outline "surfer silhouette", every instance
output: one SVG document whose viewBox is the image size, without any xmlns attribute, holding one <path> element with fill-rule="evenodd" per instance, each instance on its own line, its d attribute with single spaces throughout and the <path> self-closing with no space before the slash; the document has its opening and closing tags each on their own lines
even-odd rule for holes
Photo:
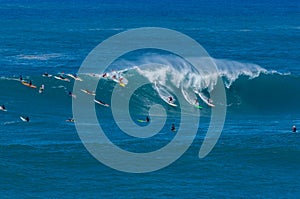
<svg viewBox="0 0 300 199">
<path fill-rule="evenodd" d="M 147 123 L 148 121 L 149 123 L 150 119 L 147 115 L 146 120 Z"/>
<path fill-rule="evenodd" d="M 40 87 L 39 91 L 41 94 L 44 90 L 44 85 L 43 83 Z"/>
<path fill-rule="evenodd" d="M 6 109 L 5 105 L 2 105 L 0 106 L 2 110 L 6 110 Z"/>
<path fill-rule="evenodd" d="M 174 122 L 171 127 L 171 131 L 175 132 L 176 130 Z"/>
<path fill-rule="evenodd" d="M 76 95 L 74 94 L 70 91 L 68 91 L 68 96 L 75 98 L 76 98 Z"/>
<path fill-rule="evenodd" d="M 169 103 L 172 103 L 173 101 L 173 97 L 171 96 L 168 97 Z"/>
<path fill-rule="evenodd" d="M 296 126 L 294 125 L 292 128 L 292 132 L 294 132 L 294 134 L 297 130 Z"/>
<path fill-rule="evenodd" d="M 67 122 L 75 122 L 75 119 L 71 118 L 70 118 L 65 121 Z"/>
</svg>

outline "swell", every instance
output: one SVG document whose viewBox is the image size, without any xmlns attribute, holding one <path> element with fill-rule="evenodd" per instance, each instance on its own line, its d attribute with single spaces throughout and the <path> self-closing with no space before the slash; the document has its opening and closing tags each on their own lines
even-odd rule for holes
<svg viewBox="0 0 300 199">
<path fill-rule="evenodd" d="M 233 111 L 248 110 L 254 110 L 260 112 L 272 110 L 289 111 L 300 111 L 300 106 L 299 102 L 300 98 L 299 87 L 300 89 L 300 77 L 290 74 L 282 74 L 275 71 L 269 71 L 257 65 L 251 64 L 245 64 L 233 61 L 221 60 L 215 60 L 219 70 L 218 76 L 222 77 L 226 89 L 228 109 Z M 213 91 L 213 77 L 204 77 L 189 69 L 187 65 L 182 66 L 183 62 L 172 58 L 172 62 L 167 63 L 168 67 L 162 67 L 160 64 L 152 65 L 151 69 L 144 68 L 135 63 L 136 65 L 128 64 L 118 72 L 131 81 L 137 82 L 142 78 L 147 79 L 149 84 L 137 90 L 132 97 L 131 102 L 131 112 L 138 114 L 143 114 L 149 110 L 150 105 L 158 103 L 168 107 L 154 87 L 154 81 L 172 93 L 180 93 L 184 89 L 195 89 L 204 93 L 209 97 L 209 91 Z M 72 115 L 71 104 L 72 97 L 67 94 L 73 89 L 73 80 L 70 82 L 65 82 L 51 78 L 39 76 L 34 76 L 30 77 L 24 77 L 25 80 L 31 80 L 38 88 L 41 84 L 45 84 L 45 92 L 41 94 L 38 93 L 38 89 L 32 89 L 22 85 L 15 77 L 0 77 L 0 94 L 1 95 L 0 104 L 5 104 L 11 111 L 20 114 L 41 114 L 61 116 Z M 100 99 L 110 104 L 110 95 L 117 83 L 106 79 L 98 85 L 96 98 Z M 94 77 L 84 74 L 79 74 L 85 81 L 90 80 L 100 81 L 98 77 Z M 201 103 L 206 110 L 210 108 Z M 180 109 L 174 108 L 174 114 Z M 175 63 L 177 66 L 173 67 Z"/>
</svg>

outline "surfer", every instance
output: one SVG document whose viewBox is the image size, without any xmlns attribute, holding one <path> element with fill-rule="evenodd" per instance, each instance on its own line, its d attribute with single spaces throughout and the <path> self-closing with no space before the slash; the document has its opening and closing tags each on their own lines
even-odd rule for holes
<svg viewBox="0 0 300 199">
<path fill-rule="evenodd" d="M 168 98 L 169 103 L 173 103 L 173 98 L 174 97 L 170 96 Z"/>
<path fill-rule="evenodd" d="M 67 122 L 75 122 L 75 119 L 71 118 L 70 118 L 65 121 Z"/>
<path fill-rule="evenodd" d="M 42 84 L 39 90 L 39 93 L 42 93 L 44 90 L 44 84 Z"/>
<path fill-rule="evenodd" d="M 6 111 L 6 109 L 5 105 L 1 105 L 0 108 L 0 110 Z"/>
<path fill-rule="evenodd" d="M 296 133 L 297 129 L 295 125 L 292 127 L 292 132 Z"/>
<path fill-rule="evenodd" d="M 103 78 L 106 77 L 107 77 L 107 73 L 104 73 L 102 76 Z"/>
<path fill-rule="evenodd" d="M 19 77 L 20 82 L 21 81 L 23 81 L 23 78 L 21 74 Z"/>
<path fill-rule="evenodd" d="M 30 120 L 28 116 L 26 117 L 21 117 L 23 116 L 20 117 L 23 122 L 29 122 L 29 120 Z"/>
<path fill-rule="evenodd" d="M 174 122 L 171 127 L 171 131 L 175 132 L 176 130 Z"/>
<path fill-rule="evenodd" d="M 94 99 L 94 102 L 104 106 L 107 107 L 109 107 L 109 104 L 104 103 L 103 101 Z"/>
<path fill-rule="evenodd" d="M 92 91 L 85 89 L 81 89 L 81 91 L 85 93 L 90 95 L 94 95 L 95 96 L 96 95 L 94 91 Z"/>
<path fill-rule="evenodd" d="M 147 123 L 150 122 L 150 119 L 147 115 L 146 120 Z"/>
<path fill-rule="evenodd" d="M 68 96 L 75 98 L 76 98 L 76 95 L 74 94 L 70 91 L 68 91 Z"/>
<path fill-rule="evenodd" d="M 49 75 L 46 71 L 43 75 L 43 76 L 48 77 Z"/>
</svg>

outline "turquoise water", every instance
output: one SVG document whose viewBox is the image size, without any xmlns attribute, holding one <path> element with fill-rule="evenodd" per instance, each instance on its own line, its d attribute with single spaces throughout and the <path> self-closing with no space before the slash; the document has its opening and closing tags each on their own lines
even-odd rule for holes
<svg viewBox="0 0 300 199">
<path fill-rule="evenodd" d="M 72 198 L 76 197 L 145 198 L 247 197 L 286 198 L 296 198 L 299 194 L 299 163 L 300 147 L 299 135 L 291 133 L 291 127 L 300 123 L 299 88 L 300 84 L 299 57 L 300 6 L 299 1 L 244 1 L 240 0 L 224 1 L 145 1 L 50 1 L 0 1 L 0 14 L 0 104 L 4 104 L 8 111 L 0 113 L 0 193 L 3 198 L 56 197 Z M 123 31 L 140 27 L 162 27 L 177 30 L 198 41 L 214 59 L 224 82 L 227 96 L 227 113 L 223 131 L 219 140 L 210 154 L 201 160 L 197 156 L 209 124 L 211 109 L 199 99 L 202 106 L 201 117 L 196 137 L 191 146 L 177 161 L 160 170 L 148 173 L 135 174 L 118 171 L 106 166 L 94 158 L 84 146 L 78 135 L 74 124 L 64 121 L 72 116 L 72 98 L 67 93 L 73 90 L 74 81 L 68 82 L 40 76 L 45 72 L 55 75 L 59 73 L 76 73 L 84 59 L 93 48 L 107 38 Z M 95 106 L 99 122 L 110 139 L 122 149 L 137 152 L 147 152 L 159 149 L 171 141 L 175 135 L 170 129 L 171 123 L 180 124 L 180 114 L 193 115 L 196 110 L 192 107 L 187 110 L 168 107 L 151 83 L 136 91 L 130 102 L 130 112 L 132 120 L 143 119 L 149 114 L 149 108 L 152 103 L 162 104 L 168 116 L 165 125 L 157 135 L 146 139 L 133 138 L 122 132 L 115 122 L 110 107 Z M 131 80 L 128 84 L 144 78 L 151 82 L 154 74 L 167 75 L 161 85 L 172 93 L 181 91 L 176 85 L 185 83 L 180 74 L 185 73 L 183 69 L 184 61 L 168 53 L 157 51 L 139 51 L 123 57 L 111 65 L 109 70 L 122 71 L 123 76 Z M 97 89 L 96 98 L 110 104 L 112 90 L 117 84 L 110 80 L 101 80 Z M 143 73 L 133 66 L 139 67 L 143 64 L 152 62 L 159 63 L 167 63 L 175 69 L 164 73 L 157 66 Z M 38 86 L 45 84 L 45 93 L 39 94 L 36 90 L 23 86 L 16 79 L 20 76 Z M 85 74 L 79 74 L 85 81 L 93 81 L 96 79 Z M 24 123 L 18 118 L 22 115 L 30 117 L 30 123 Z M 189 87 L 199 86 L 194 81 Z M 79 99 L 81 93 L 76 93 Z"/>
</svg>

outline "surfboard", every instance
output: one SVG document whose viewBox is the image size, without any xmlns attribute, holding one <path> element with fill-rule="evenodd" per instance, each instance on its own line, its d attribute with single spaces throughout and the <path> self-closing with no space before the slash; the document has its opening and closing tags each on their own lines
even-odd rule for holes
<svg viewBox="0 0 300 199">
<path fill-rule="evenodd" d="M 177 107 L 177 105 L 173 103 L 168 101 L 169 100 L 163 100 L 171 106 L 176 107 Z"/>
<path fill-rule="evenodd" d="M 24 122 L 29 122 L 25 119 L 27 118 L 25 118 L 21 116 L 20 115 L 20 119 Z"/>
<path fill-rule="evenodd" d="M 209 102 L 208 99 L 199 92 L 195 90 L 194 91 L 207 105 L 211 107 L 215 107 L 215 105 Z"/>
<path fill-rule="evenodd" d="M 147 121 L 139 119 L 137 121 L 142 123 L 147 122 Z"/>
<path fill-rule="evenodd" d="M 94 102 L 100 105 L 107 107 L 109 107 L 109 104 L 103 103 L 95 99 L 94 98 Z"/>
<path fill-rule="evenodd" d="M 199 109 L 200 109 L 204 108 L 200 106 L 195 104 L 194 106 Z"/>
<path fill-rule="evenodd" d="M 81 91 L 87 94 L 95 96 L 96 95 L 95 92 L 84 89 L 80 89 Z"/>
<path fill-rule="evenodd" d="M 31 85 L 28 83 L 24 81 L 21 81 L 22 84 L 31 88 L 38 88 L 36 86 L 31 84 Z"/>
<path fill-rule="evenodd" d="M 54 76 L 54 78 L 59 80 L 64 81 L 70 82 L 71 81 L 67 78 L 62 78 L 58 76 Z"/>
<path fill-rule="evenodd" d="M 70 74 L 66 74 L 66 76 L 68 76 L 74 79 L 75 80 L 79 81 L 83 81 L 81 78 L 77 77 L 73 76 L 75 75 Z"/>
<path fill-rule="evenodd" d="M 125 87 L 125 84 L 121 82 L 119 82 L 119 85 L 123 87 Z"/>
</svg>

